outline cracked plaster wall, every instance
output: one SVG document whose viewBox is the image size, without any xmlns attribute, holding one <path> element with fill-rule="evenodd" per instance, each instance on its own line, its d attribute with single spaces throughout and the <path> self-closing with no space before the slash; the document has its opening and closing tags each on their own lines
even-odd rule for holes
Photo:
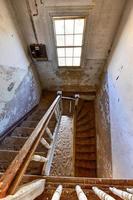
<svg viewBox="0 0 133 200">
<path fill-rule="evenodd" d="M 96 96 L 95 107 L 96 115 L 95 113 L 96 119 L 96 128 L 97 152 L 97 176 L 103 178 L 112 178 L 112 161 L 111 142 L 110 123 L 110 119 L 109 100 L 109 93 L 108 86 L 107 73 L 104 77 L 100 87 L 98 91 Z"/>
<path fill-rule="evenodd" d="M 12 125 L 29 111 L 38 103 L 40 96 L 40 88 L 38 79 L 34 70 L 34 66 L 31 65 L 28 55 L 26 53 L 26 46 L 22 36 L 18 29 L 16 20 L 9 0 L 1 0 L 0 3 L 1 12 L 0 13 L 0 71 L 0 135 L 2 135 L 6 129 Z"/>
<path fill-rule="evenodd" d="M 116 38 L 110 58 L 108 62 L 108 83 L 109 91 L 110 113 L 111 129 L 112 151 L 112 160 L 113 174 L 113 178 L 133 178 L 133 119 L 133 41 L 133 1 L 129 0 L 127 3 L 120 27 Z"/>
<path fill-rule="evenodd" d="M 95 90 L 98 86 L 101 75 L 103 72 L 103 67 L 109 54 L 110 50 L 123 9 L 124 4 L 125 0 L 87 0 L 75 0 L 73 1 L 69 0 L 65 1 L 47 0 L 43 1 L 42 5 L 40 0 L 37 0 L 38 15 L 33 17 L 33 19 L 39 42 L 46 44 L 48 55 L 49 62 L 36 62 L 35 64 L 37 68 L 43 88 L 54 90 L 58 90 L 79 91 L 84 91 Z M 80 69 L 76 69 L 58 68 L 53 30 L 52 21 L 52 15 L 60 16 L 66 15 L 70 15 L 81 16 L 83 15 L 87 17 L 87 22 L 85 32 L 85 36 L 83 52 L 83 61 Z M 28 45 L 36 42 L 35 39 L 32 28 L 26 5 L 25 1 L 19 0 L 12 0 L 12 3 L 20 24 L 24 35 Z M 32 15 L 36 14 L 35 0 L 29 0 L 30 6 L 32 11 Z"/>
</svg>

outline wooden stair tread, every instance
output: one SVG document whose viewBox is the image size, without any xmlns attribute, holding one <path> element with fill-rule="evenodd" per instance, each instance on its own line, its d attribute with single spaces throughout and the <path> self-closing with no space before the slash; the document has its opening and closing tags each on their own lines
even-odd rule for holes
<svg viewBox="0 0 133 200">
<path fill-rule="evenodd" d="M 80 138 L 80 137 L 76 139 L 76 144 L 79 145 L 91 145 L 91 144 L 95 145 L 96 144 L 96 140 L 95 137 L 88 138 L 87 136 L 86 138 L 84 137 Z"/>
<path fill-rule="evenodd" d="M 8 167 L 18 153 L 18 151 L 4 150 L 0 150 L 0 172 L 4 172 Z M 29 174 L 34 174 L 39 175 L 41 172 L 43 165 L 43 164 L 39 162 L 31 161 L 28 168 L 26 173 Z M 35 154 L 42 156 L 44 156 L 45 158 L 46 154 L 47 153 L 42 152 L 38 152 Z"/>
<path fill-rule="evenodd" d="M 81 166 L 81 168 L 90 169 L 96 169 L 96 161 L 90 161 L 80 160 L 76 160 L 75 162 L 75 166 L 80 168 Z"/>
<path fill-rule="evenodd" d="M 6 137 L 0 145 L 0 150 L 10 150 L 19 151 L 22 147 L 26 141 L 27 139 L 28 138 L 21 137 L 9 136 L 11 137 Z M 36 151 L 41 152 L 47 151 L 47 149 L 40 143 L 36 150 Z"/>
<path fill-rule="evenodd" d="M 76 138 L 83 138 L 81 137 L 85 138 L 83 137 L 87 138 L 91 137 L 95 137 L 95 130 L 93 129 L 91 130 L 90 130 L 79 132 L 77 130 Z"/>
<path fill-rule="evenodd" d="M 94 152 L 91 153 L 91 151 L 89 154 L 84 152 L 77 152 L 75 157 L 77 161 L 78 160 L 86 160 L 87 161 L 92 160 L 96 160 L 96 153 Z"/>
</svg>

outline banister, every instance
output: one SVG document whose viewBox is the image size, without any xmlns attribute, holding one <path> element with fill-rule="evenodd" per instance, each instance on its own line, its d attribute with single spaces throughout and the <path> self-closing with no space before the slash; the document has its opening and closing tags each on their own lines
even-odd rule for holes
<svg viewBox="0 0 133 200">
<path fill-rule="evenodd" d="M 21 181 L 26 170 L 29 164 L 32 159 L 32 157 L 42 137 L 46 128 L 47 128 L 49 122 L 57 106 L 61 99 L 61 94 L 59 94 L 54 101 L 43 117 L 38 124 L 30 136 L 27 140 L 24 145 L 20 150 L 13 161 L 4 174 L 1 178 L 0 181 L 0 198 L 2 198 L 6 196 L 8 194 L 14 194 L 15 191 Z"/>
<path fill-rule="evenodd" d="M 75 145 L 76 131 L 76 126 L 77 114 L 77 110 L 79 98 L 79 96 L 77 93 L 75 96 L 75 103 L 73 117 L 73 176 L 75 176 Z"/>
</svg>

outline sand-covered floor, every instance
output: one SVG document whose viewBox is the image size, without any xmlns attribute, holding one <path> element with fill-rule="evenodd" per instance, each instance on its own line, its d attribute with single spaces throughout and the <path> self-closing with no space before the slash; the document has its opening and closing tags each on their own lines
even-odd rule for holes
<svg viewBox="0 0 133 200">
<path fill-rule="evenodd" d="M 72 176 L 72 144 L 73 140 L 72 133 L 72 118 L 66 116 L 62 116 L 61 121 L 60 127 L 59 130 L 56 141 L 55 150 L 52 165 L 50 175 L 55 176 Z"/>
</svg>

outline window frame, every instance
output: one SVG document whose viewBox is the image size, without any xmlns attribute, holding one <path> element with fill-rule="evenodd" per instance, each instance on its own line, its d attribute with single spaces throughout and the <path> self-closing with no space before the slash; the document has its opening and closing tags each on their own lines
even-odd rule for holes
<svg viewBox="0 0 133 200">
<path fill-rule="evenodd" d="M 83 59 L 84 47 L 85 35 L 87 16 L 82 15 L 78 14 L 80 15 L 66 15 L 52 16 L 53 34 L 54 32 L 54 40 L 56 52 L 57 64 L 58 68 L 74 69 L 78 69 L 79 68 L 80 70 L 82 63 Z M 84 19 L 84 26 L 82 36 L 82 45 L 80 46 L 57 46 L 57 44 L 56 35 L 57 35 L 55 31 L 56 29 L 55 30 L 55 25 L 54 20 L 56 20 L 56 19 L 60 20 L 73 19 Z M 70 66 L 64 65 L 66 66 L 60 66 L 59 63 L 58 58 L 58 54 L 57 49 L 60 48 L 79 48 L 77 47 L 81 48 L 81 54 L 79 58 L 80 58 L 80 65 L 78 66 L 74 65 L 76 66 L 72 65 L 74 66 Z M 79 34 L 74 34 L 77 35 Z M 72 35 L 74 35 L 73 33 Z"/>
</svg>

